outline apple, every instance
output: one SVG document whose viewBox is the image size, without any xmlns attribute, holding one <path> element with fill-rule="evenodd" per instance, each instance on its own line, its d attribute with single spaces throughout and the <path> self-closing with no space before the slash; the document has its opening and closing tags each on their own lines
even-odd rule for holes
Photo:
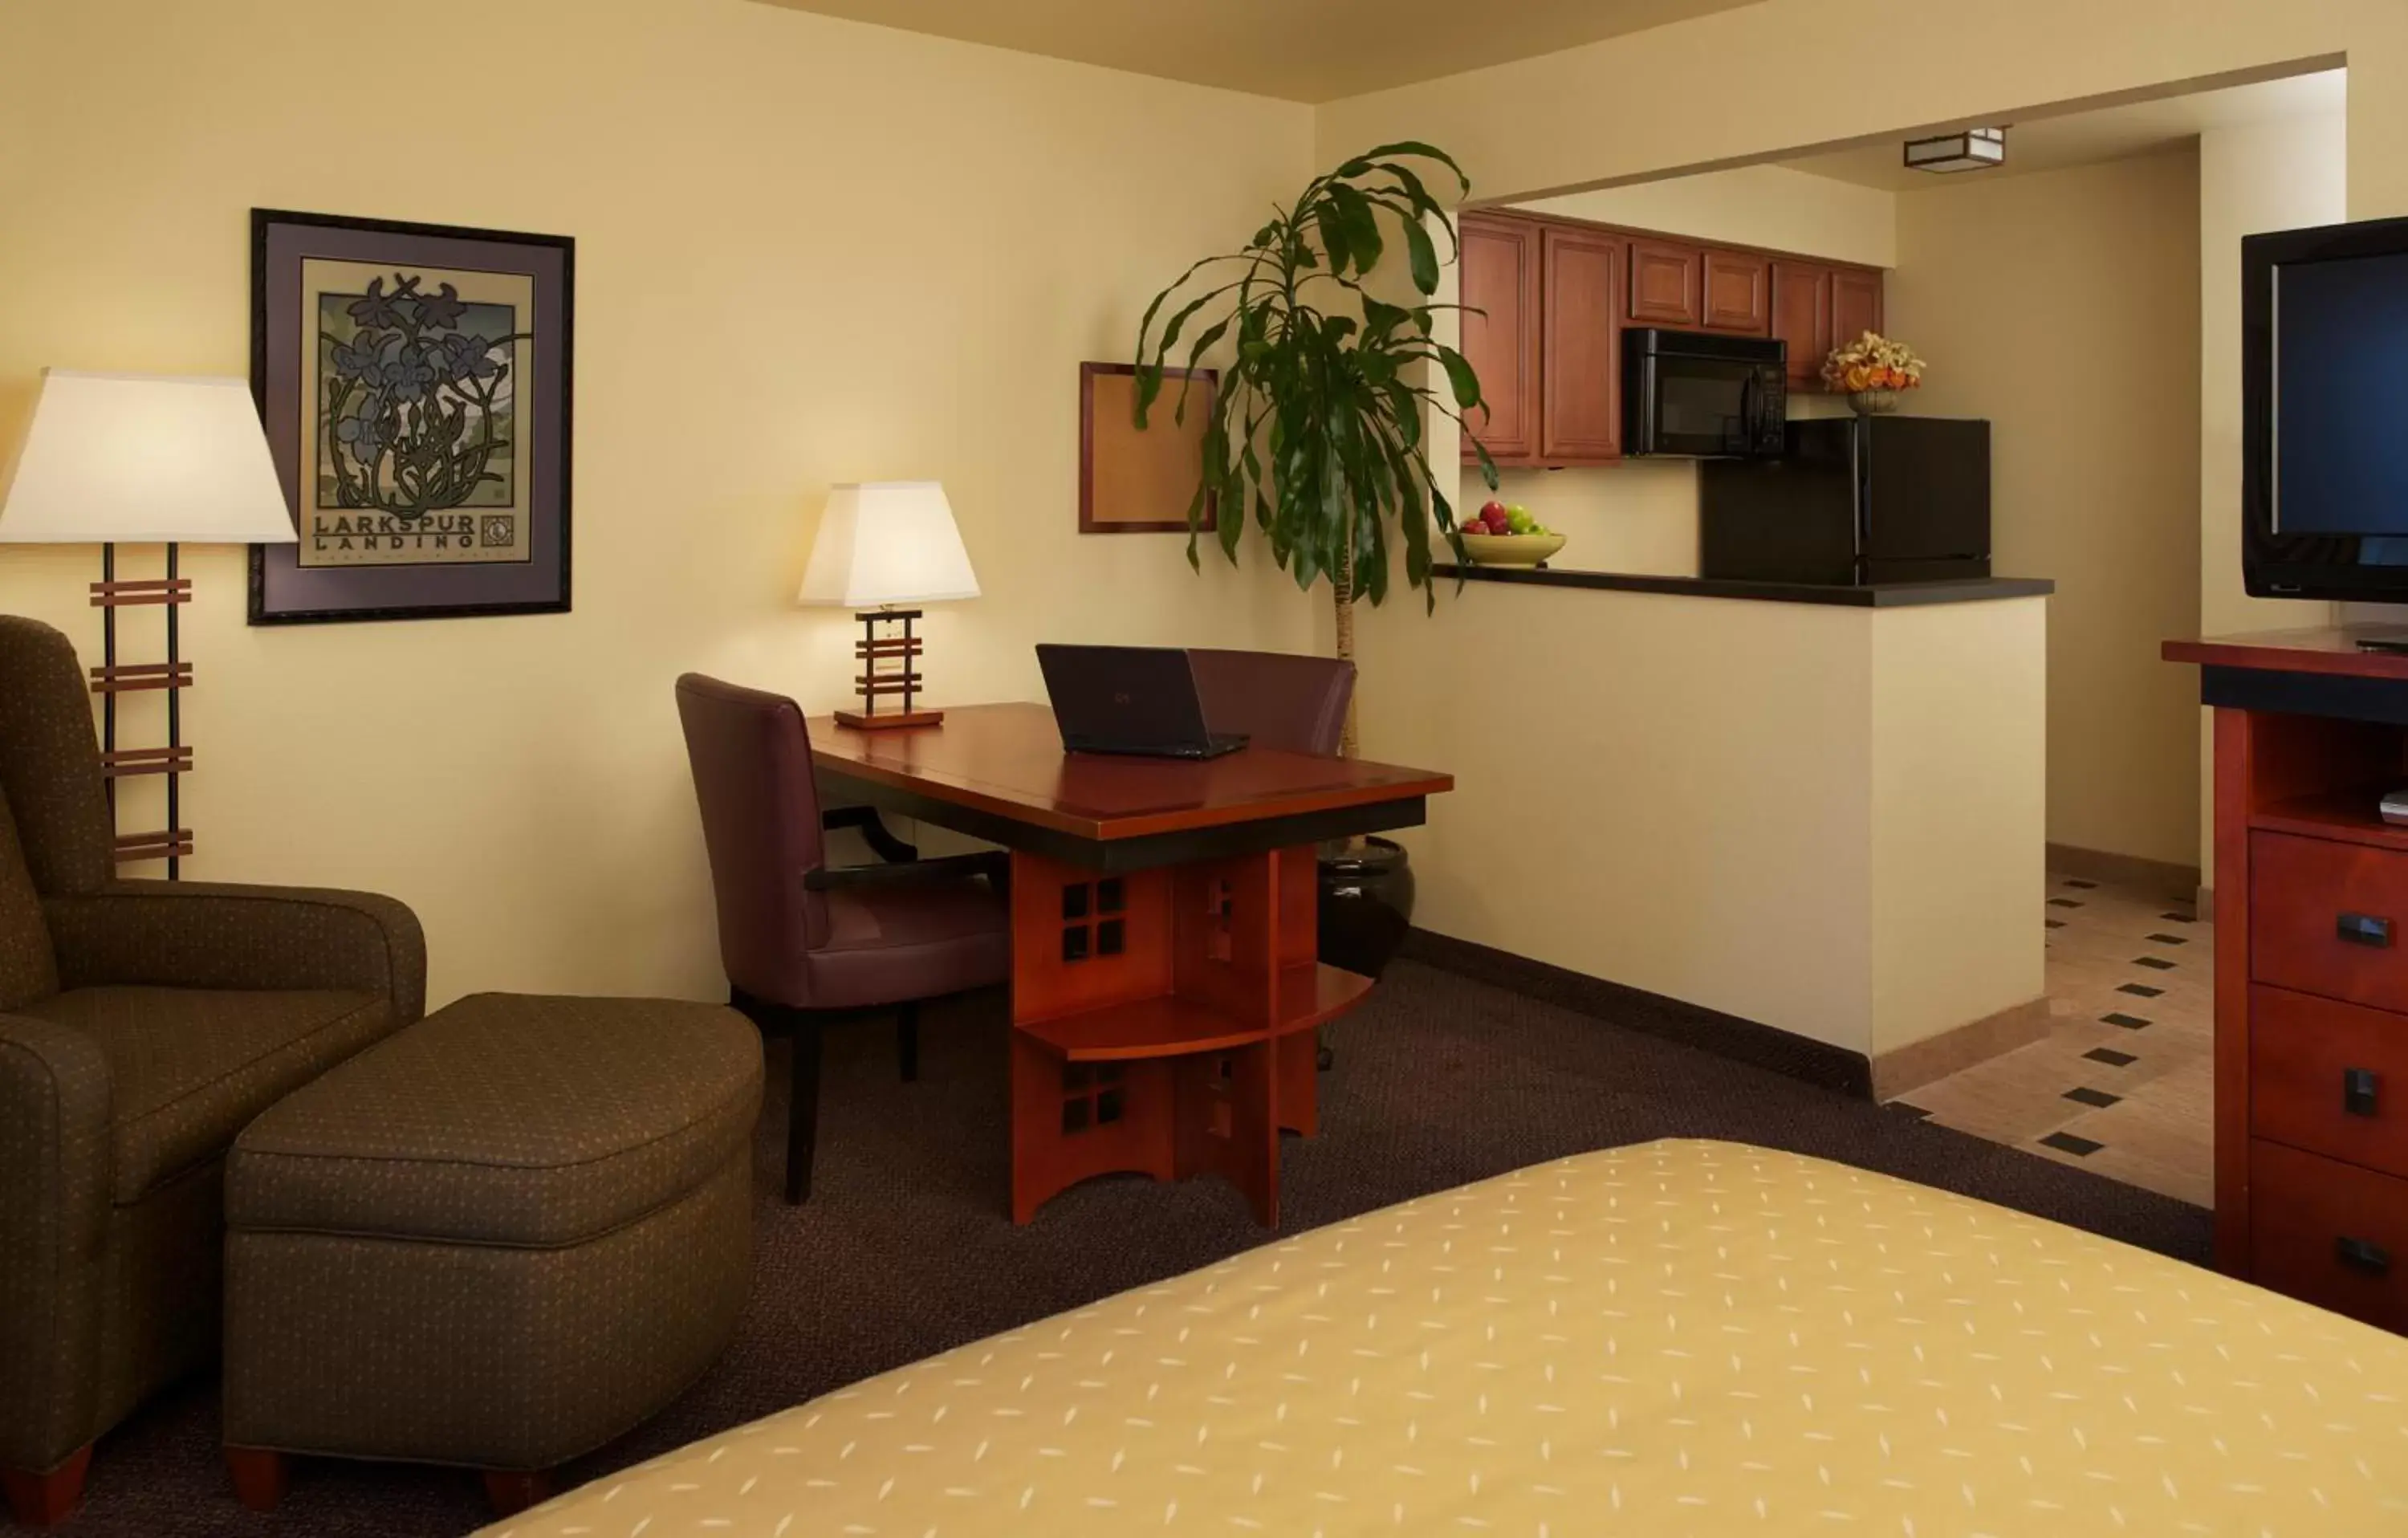
<svg viewBox="0 0 2408 1538">
<path fill-rule="evenodd" d="M 1492 499 L 1484 504 L 1475 516 L 1475 521 L 1484 522 L 1489 521 L 1492 513 L 1501 518 L 1510 515 L 1510 509 L 1499 501 Z"/>
</svg>

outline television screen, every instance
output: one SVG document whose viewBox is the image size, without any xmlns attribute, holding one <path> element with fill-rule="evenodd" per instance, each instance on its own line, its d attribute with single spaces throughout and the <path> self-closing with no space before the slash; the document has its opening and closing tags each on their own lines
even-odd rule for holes
<svg viewBox="0 0 2408 1538">
<path fill-rule="evenodd" d="M 2243 566 L 2248 591 L 2259 595 L 2408 602 L 2408 218 L 2249 237 L 2243 244 Z"/>
<path fill-rule="evenodd" d="M 2386 255 L 2295 263 L 2275 267 L 2274 529 L 2283 533 L 2408 534 L 2408 252 Z"/>
</svg>

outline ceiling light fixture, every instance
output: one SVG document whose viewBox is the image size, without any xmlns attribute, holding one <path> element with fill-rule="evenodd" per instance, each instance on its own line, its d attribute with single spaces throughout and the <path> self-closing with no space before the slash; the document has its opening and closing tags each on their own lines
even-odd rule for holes
<svg viewBox="0 0 2408 1538">
<path fill-rule="evenodd" d="M 1907 168 L 1942 174 L 1976 170 L 2002 165 L 2005 157 L 2004 128 L 1971 128 L 1948 135 L 1905 141 L 1902 162 Z"/>
</svg>

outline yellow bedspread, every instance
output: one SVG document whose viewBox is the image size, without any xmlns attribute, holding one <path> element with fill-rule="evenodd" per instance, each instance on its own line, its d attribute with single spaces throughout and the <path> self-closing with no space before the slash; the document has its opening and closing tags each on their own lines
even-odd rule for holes
<svg viewBox="0 0 2408 1538">
<path fill-rule="evenodd" d="M 2408 1342 L 2171 1260 L 1978 1201 L 1812 1158 L 1713 1142 L 1658 1142 L 1536 1167 L 1278 1241 L 1226 1262 L 916 1363 L 582 1488 L 490 1531 L 518 1538 L 883 1535 L 1320 1534 L 1875 1534 L 1916 1538 L 2200 1534 L 2408 1535 Z"/>
</svg>

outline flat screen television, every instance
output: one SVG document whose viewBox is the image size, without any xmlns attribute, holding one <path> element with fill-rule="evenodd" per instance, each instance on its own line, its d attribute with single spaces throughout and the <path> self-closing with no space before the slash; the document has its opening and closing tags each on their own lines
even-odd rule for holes
<svg viewBox="0 0 2408 1538">
<path fill-rule="evenodd" d="M 2408 602 L 2408 217 L 2248 237 L 2243 243 L 2243 563 L 2247 591 L 2261 596 Z"/>
</svg>

